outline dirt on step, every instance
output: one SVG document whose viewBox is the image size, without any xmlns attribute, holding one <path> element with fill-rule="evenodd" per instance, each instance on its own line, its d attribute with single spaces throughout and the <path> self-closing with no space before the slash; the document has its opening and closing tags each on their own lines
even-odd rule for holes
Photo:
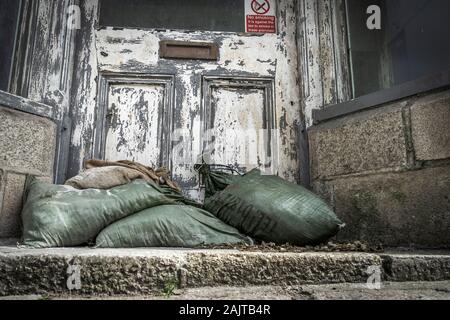
<svg viewBox="0 0 450 320">
<path fill-rule="evenodd" d="M 373 245 L 360 241 L 356 241 L 349 243 L 338 243 L 328 242 L 328 243 L 315 246 L 295 246 L 288 244 L 278 245 L 274 243 L 267 243 L 263 242 L 252 245 L 245 244 L 237 245 L 216 245 L 200 246 L 196 248 L 204 249 L 224 249 L 244 251 L 274 252 L 294 252 L 298 253 L 305 252 L 356 252 L 379 253 L 385 251 L 381 245 Z"/>
</svg>

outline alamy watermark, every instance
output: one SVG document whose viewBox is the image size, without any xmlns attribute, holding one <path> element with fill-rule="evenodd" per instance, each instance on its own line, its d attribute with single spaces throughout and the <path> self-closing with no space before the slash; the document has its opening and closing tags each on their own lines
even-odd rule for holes
<svg viewBox="0 0 450 320">
<path fill-rule="evenodd" d="M 68 278 L 67 279 L 66 284 L 69 291 L 76 290 L 80 290 L 81 288 L 81 266 L 79 265 L 69 265 L 67 269 Z"/>
<path fill-rule="evenodd" d="M 77 290 L 81 290 L 82 285 L 81 278 L 81 271 L 82 267 L 77 264 L 69 265 L 67 269 L 67 273 L 68 277 L 66 283 L 68 291 Z M 382 274 L 381 266 L 377 265 L 371 265 L 366 269 L 366 273 L 368 276 L 365 286 L 371 290 L 380 290 L 382 287 L 381 273 Z"/>
<path fill-rule="evenodd" d="M 377 290 L 381 289 L 381 282 L 382 284 L 381 277 L 381 267 L 378 265 L 373 265 L 368 267 L 366 272 L 369 276 L 366 282 L 366 286 L 368 289 Z"/>
<path fill-rule="evenodd" d="M 381 28 L 381 8 L 377 5 L 371 5 L 367 8 L 366 13 L 370 15 L 367 19 L 366 24 L 368 29 L 371 30 L 380 30 Z"/>
<path fill-rule="evenodd" d="M 77 30 L 81 29 L 81 10 L 79 6 L 77 5 L 69 5 L 66 11 L 67 17 L 67 28 L 70 30 Z"/>
<path fill-rule="evenodd" d="M 81 10 L 79 5 L 72 4 L 68 6 L 66 11 L 67 17 L 67 28 L 71 30 L 77 30 L 81 29 Z M 367 28 L 370 30 L 381 30 L 381 10 L 380 6 L 376 5 L 371 5 L 367 8 L 366 12 L 369 16 L 366 22 Z"/>
<path fill-rule="evenodd" d="M 234 128 L 215 128 L 200 130 L 205 124 L 201 121 L 194 121 L 193 127 L 189 129 L 176 129 L 171 133 L 172 149 L 172 155 L 174 163 L 181 165 L 190 165 L 193 163 L 201 163 L 212 164 L 216 163 L 229 164 L 244 168 L 259 167 L 263 174 L 274 174 L 274 170 L 278 167 L 278 145 L 280 138 L 280 133 L 278 129 Z M 193 135 L 194 130 L 198 132 L 198 135 Z"/>
</svg>

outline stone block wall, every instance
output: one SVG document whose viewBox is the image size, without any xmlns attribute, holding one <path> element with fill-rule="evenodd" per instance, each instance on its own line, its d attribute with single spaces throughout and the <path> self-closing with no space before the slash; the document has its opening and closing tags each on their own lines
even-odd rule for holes
<svg viewBox="0 0 450 320">
<path fill-rule="evenodd" d="M 313 189 L 327 199 L 346 226 L 337 236 L 337 241 L 362 240 L 387 246 L 424 247 L 450 247 L 450 90 L 405 99 L 369 110 L 327 121 L 310 128 L 309 133 L 311 176 Z"/>
<path fill-rule="evenodd" d="M 20 237 L 21 232 L 20 225 L 20 214 L 22 207 L 22 197 L 27 175 L 34 175 L 50 181 L 53 179 L 53 170 L 55 153 L 57 125 L 50 119 L 16 110 L 2 101 L 3 93 L 0 97 L 0 238 L 11 238 Z M 27 108 L 33 107 L 31 103 L 24 102 Z M 7 101 L 9 105 L 15 102 L 15 98 Z M 17 99 L 17 102 L 24 101 Z M 7 96 L 8 99 L 12 96 Z"/>
</svg>

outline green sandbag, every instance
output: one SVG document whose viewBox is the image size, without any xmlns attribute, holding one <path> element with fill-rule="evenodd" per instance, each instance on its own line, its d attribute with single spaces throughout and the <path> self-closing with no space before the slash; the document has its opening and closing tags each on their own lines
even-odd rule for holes
<svg viewBox="0 0 450 320">
<path fill-rule="evenodd" d="M 205 198 L 204 208 L 226 223 L 235 227 L 242 232 L 256 239 L 279 244 L 289 243 L 295 245 L 308 245 L 321 243 L 335 235 L 343 224 L 336 216 L 332 210 L 322 199 L 303 187 L 286 181 L 276 176 L 262 175 L 258 169 L 254 169 L 231 184 L 223 190 Z"/>
<path fill-rule="evenodd" d="M 32 178 L 28 183 L 26 202 L 22 212 L 23 234 L 23 245 L 36 248 L 74 246 L 84 244 L 94 239 L 102 229 L 117 220 L 147 208 L 163 204 L 171 204 L 185 201 L 184 197 L 171 189 L 162 187 L 151 182 L 147 182 L 141 179 L 135 180 L 131 183 L 106 190 L 92 189 L 79 190 L 69 186 L 49 184 Z"/>
<path fill-rule="evenodd" d="M 235 244 L 240 243 L 249 243 L 252 241 L 247 237 L 242 235 L 234 228 L 224 223 L 211 214 L 201 209 L 195 207 L 183 205 L 162 205 L 147 209 L 116 222 L 107 227 L 97 236 L 96 243 L 96 247 L 110 247 L 114 248 L 121 247 L 193 247 L 201 245 Z"/>
</svg>

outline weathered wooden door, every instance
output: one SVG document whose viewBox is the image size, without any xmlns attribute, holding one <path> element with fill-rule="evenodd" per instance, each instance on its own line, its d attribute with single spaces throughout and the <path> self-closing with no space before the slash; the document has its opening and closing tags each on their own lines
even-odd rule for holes
<svg viewBox="0 0 450 320">
<path fill-rule="evenodd" d="M 91 126 L 78 122 L 73 135 L 72 161 L 92 156 L 113 160 L 130 159 L 154 166 L 168 166 L 174 179 L 180 183 L 185 192 L 194 198 L 201 198 L 201 190 L 194 166 L 202 158 L 207 161 L 247 169 L 257 167 L 290 180 L 298 180 L 297 127 L 300 117 L 294 0 L 261 0 L 131 1 L 100 0 L 92 0 L 83 7 L 87 21 L 94 30 L 85 30 L 80 53 L 80 66 L 89 65 L 91 73 L 79 77 L 82 99 L 78 99 L 82 117 L 96 119 Z M 86 137 L 92 135 L 92 146 Z"/>
</svg>

